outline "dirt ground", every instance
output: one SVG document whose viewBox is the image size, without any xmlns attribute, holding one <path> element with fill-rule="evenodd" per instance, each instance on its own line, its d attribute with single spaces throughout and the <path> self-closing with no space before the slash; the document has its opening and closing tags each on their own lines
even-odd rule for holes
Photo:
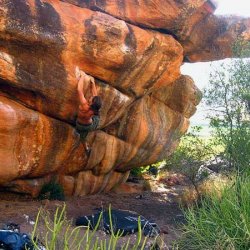
<svg viewBox="0 0 250 250">
<path fill-rule="evenodd" d="M 102 207 L 107 209 L 111 203 L 112 208 L 117 209 L 129 210 L 134 211 L 148 219 L 155 221 L 159 226 L 161 230 L 161 239 L 167 244 L 161 249 L 169 249 L 172 243 L 180 234 L 179 230 L 180 224 L 184 222 L 184 218 L 178 204 L 175 202 L 179 187 L 174 186 L 169 188 L 159 188 L 158 192 L 147 191 L 137 194 L 117 194 L 113 193 L 92 195 L 84 197 L 71 197 L 65 199 L 67 214 L 67 218 L 74 221 L 77 217 L 94 213 L 94 209 Z M 30 221 L 35 221 L 38 210 L 42 207 L 53 213 L 57 207 L 64 204 L 65 202 L 44 200 L 42 201 L 34 200 L 29 197 L 10 193 L 0 193 L 0 225 L 12 222 L 19 224 L 22 232 L 30 233 L 33 227 L 30 223 Z"/>
</svg>

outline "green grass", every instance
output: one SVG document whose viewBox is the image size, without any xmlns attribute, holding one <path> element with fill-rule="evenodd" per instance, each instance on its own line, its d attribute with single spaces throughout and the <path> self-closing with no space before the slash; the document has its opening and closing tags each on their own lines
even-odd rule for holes
<svg viewBox="0 0 250 250">
<path fill-rule="evenodd" d="M 249 176 L 238 177 L 234 185 L 224 189 L 221 194 L 215 193 L 214 194 L 203 198 L 200 204 L 186 210 L 185 215 L 187 222 L 183 229 L 183 236 L 176 249 L 195 250 L 250 250 L 250 176 Z"/>
<path fill-rule="evenodd" d="M 97 232 L 99 225 L 101 222 L 102 216 L 100 216 L 99 221 L 94 230 L 92 230 L 88 227 L 76 227 L 72 226 L 72 221 L 67 220 L 66 215 L 66 205 L 57 208 L 55 213 L 52 217 L 48 212 L 49 211 L 40 210 L 37 216 L 34 228 L 32 235 L 33 242 L 35 246 L 35 249 L 39 249 L 35 239 L 38 238 L 42 241 L 45 246 L 47 250 L 114 250 L 118 249 L 123 250 L 143 250 L 148 242 L 148 238 L 143 236 L 139 217 L 138 222 L 139 231 L 136 236 L 136 240 L 131 241 L 131 238 L 125 238 L 121 237 L 121 231 L 115 234 L 113 231 L 112 220 L 110 220 L 111 230 L 111 235 L 106 235 L 101 237 Z M 155 249 L 154 247 L 157 243 L 158 238 L 156 238 L 151 240 L 151 247 L 147 247 L 146 249 Z M 110 213 L 111 213 L 111 209 L 109 209 Z"/>
</svg>

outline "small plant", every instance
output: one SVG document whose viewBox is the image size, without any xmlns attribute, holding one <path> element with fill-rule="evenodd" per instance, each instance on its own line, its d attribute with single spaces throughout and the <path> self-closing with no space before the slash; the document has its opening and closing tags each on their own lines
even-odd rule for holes
<svg viewBox="0 0 250 250">
<path fill-rule="evenodd" d="M 52 180 L 52 181 L 43 185 L 38 197 L 38 198 L 42 200 L 42 199 L 57 200 L 65 200 L 64 191 L 62 186 L 54 180 Z"/>
<path fill-rule="evenodd" d="M 138 177 L 142 177 L 143 174 L 146 173 L 149 167 L 147 166 L 140 166 L 142 167 L 138 167 L 132 168 L 130 172 L 131 176 Z"/>
</svg>

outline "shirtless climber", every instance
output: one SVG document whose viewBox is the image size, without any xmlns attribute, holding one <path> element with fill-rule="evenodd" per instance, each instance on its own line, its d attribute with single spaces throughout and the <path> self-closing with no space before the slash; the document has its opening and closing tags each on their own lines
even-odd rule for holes
<svg viewBox="0 0 250 250">
<path fill-rule="evenodd" d="M 76 129 L 80 136 L 81 141 L 85 141 L 84 140 L 88 134 L 88 132 L 96 130 L 99 124 L 99 111 L 102 105 L 101 98 L 97 94 L 97 92 L 94 78 L 88 75 L 77 67 L 76 70 L 76 77 L 79 79 L 77 89 L 78 91 L 79 105 L 76 122 Z M 87 84 L 90 85 L 92 95 L 90 99 L 87 101 L 83 92 L 83 86 Z M 86 150 L 88 154 L 90 151 L 88 146 L 86 142 L 85 143 L 85 150 Z"/>
</svg>

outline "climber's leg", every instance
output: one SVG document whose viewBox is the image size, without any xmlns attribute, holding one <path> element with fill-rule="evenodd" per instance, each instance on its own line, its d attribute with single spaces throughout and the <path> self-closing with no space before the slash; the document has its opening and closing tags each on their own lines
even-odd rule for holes
<svg viewBox="0 0 250 250">
<path fill-rule="evenodd" d="M 92 123 L 87 125 L 81 124 L 76 121 L 76 129 L 77 131 L 80 135 L 80 139 L 82 143 L 84 143 L 85 150 L 88 156 L 89 155 L 90 155 L 91 150 L 88 144 L 85 140 L 89 132 L 96 130 L 99 124 L 99 120 L 100 120 L 99 116 L 93 116 L 92 119 Z"/>
<path fill-rule="evenodd" d="M 92 119 L 92 123 L 90 124 L 86 124 L 88 125 L 81 124 L 76 121 L 76 129 L 77 131 L 80 135 L 81 140 L 84 140 L 88 134 L 90 132 L 96 130 L 99 124 L 99 120 L 100 120 L 99 116 L 93 116 Z"/>
</svg>

